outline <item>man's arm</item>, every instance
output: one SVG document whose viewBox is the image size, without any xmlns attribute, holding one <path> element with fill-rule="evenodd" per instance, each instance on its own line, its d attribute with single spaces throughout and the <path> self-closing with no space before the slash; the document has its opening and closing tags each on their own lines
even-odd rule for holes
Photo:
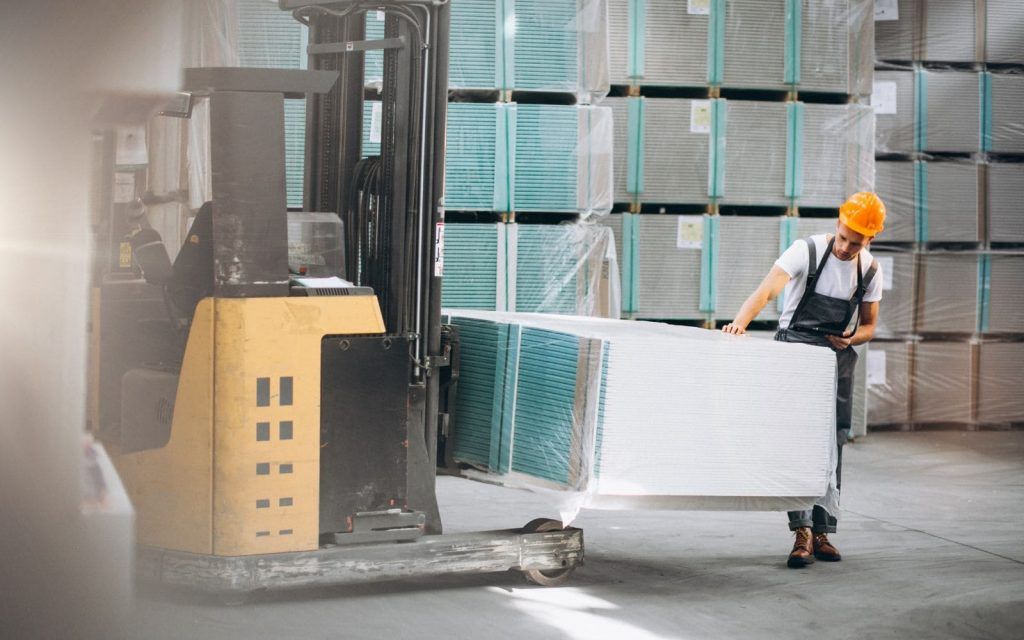
<svg viewBox="0 0 1024 640">
<path fill-rule="evenodd" d="M 758 315 L 768 302 L 775 299 L 779 295 L 791 278 L 789 274 L 778 265 L 774 265 L 769 273 L 758 287 L 748 298 L 742 306 L 733 322 L 724 326 L 721 330 L 726 333 L 737 334 L 743 334 L 751 321 Z"/>
<path fill-rule="evenodd" d="M 862 302 L 859 309 L 860 317 L 860 323 L 857 330 L 851 336 L 845 337 L 840 337 L 830 335 L 826 337 L 836 350 L 840 350 L 865 343 L 873 339 L 876 327 L 879 306 L 879 302 Z"/>
</svg>

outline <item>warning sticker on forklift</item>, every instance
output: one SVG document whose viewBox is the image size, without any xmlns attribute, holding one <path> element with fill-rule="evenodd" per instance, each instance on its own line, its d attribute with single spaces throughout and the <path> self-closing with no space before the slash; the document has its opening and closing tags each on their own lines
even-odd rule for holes
<svg viewBox="0 0 1024 640">
<path fill-rule="evenodd" d="M 682 249 L 701 249 L 703 244 L 703 216 L 699 215 L 683 215 L 678 218 L 677 231 L 677 248 Z"/>
<path fill-rule="evenodd" d="M 436 222 L 435 243 L 435 252 L 434 277 L 443 277 L 444 265 L 444 221 Z"/>
<path fill-rule="evenodd" d="M 690 132 L 697 134 L 710 134 L 712 121 L 711 114 L 711 100 L 693 100 L 691 104 L 691 113 Z"/>
</svg>

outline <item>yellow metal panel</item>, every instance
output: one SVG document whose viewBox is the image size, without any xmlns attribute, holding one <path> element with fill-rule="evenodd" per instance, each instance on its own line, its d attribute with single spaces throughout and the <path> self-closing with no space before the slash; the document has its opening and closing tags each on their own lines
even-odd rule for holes
<svg viewBox="0 0 1024 640">
<path fill-rule="evenodd" d="M 326 335 L 384 333 L 384 324 L 374 296 L 337 297 L 219 299 L 215 301 L 215 373 L 213 554 L 231 556 L 317 549 L 319 533 L 319 475 L 321 339 Z M 282 393 L 282 382 L 291 379 L 291 404 Z M 291 423 L 291 439 L 281 439 L 282 423 Z M 260 398 L 261 379 L 267 394 Z"/>
<path fill-rule="evenodd" d="M 136 510 L 136 537 L 139 544 L 195 553 L 212 554 L 212 439 L 213 417 L 213 346 L 214 308 L 213 299 L 204 299 L 197 306 L 191 327 L 177 391 L 170 440 L 163 448 L 121 455 L 112 446 L 111 454 Z"/>
</svg>

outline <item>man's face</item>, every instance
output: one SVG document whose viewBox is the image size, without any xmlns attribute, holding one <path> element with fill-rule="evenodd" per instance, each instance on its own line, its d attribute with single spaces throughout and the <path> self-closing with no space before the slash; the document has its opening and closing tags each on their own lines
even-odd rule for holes
<svg viewBox="0 0 1024 640">
<path fill-rule="evenodd" d="M 847 261 L 856 257 L 858 253 L 870 243 L 870 238 L 849 228 L 844 224 L 838 221 L 833 251 L 836 257 L 843 261 Z"/>
</svg>

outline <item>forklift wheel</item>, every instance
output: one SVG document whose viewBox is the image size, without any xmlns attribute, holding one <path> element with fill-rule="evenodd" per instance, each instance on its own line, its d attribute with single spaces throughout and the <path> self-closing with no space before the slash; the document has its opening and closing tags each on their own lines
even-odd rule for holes
<svg viewBox="0 0 1024 640">
<path fill-rule="evenodd" d="M 563 585 L 567 581 L 576 566 L 571 566 L 563 569 L 543 570 L 527 570 L 522 572 L 526 580 L 537 585 L 546 587 Z M 546 518 L 538 518 L 531 521 L 521 529 L 523 533 L 536 533 L 562 530 L 564 527 L 560 521 Z"/>
</svg>

